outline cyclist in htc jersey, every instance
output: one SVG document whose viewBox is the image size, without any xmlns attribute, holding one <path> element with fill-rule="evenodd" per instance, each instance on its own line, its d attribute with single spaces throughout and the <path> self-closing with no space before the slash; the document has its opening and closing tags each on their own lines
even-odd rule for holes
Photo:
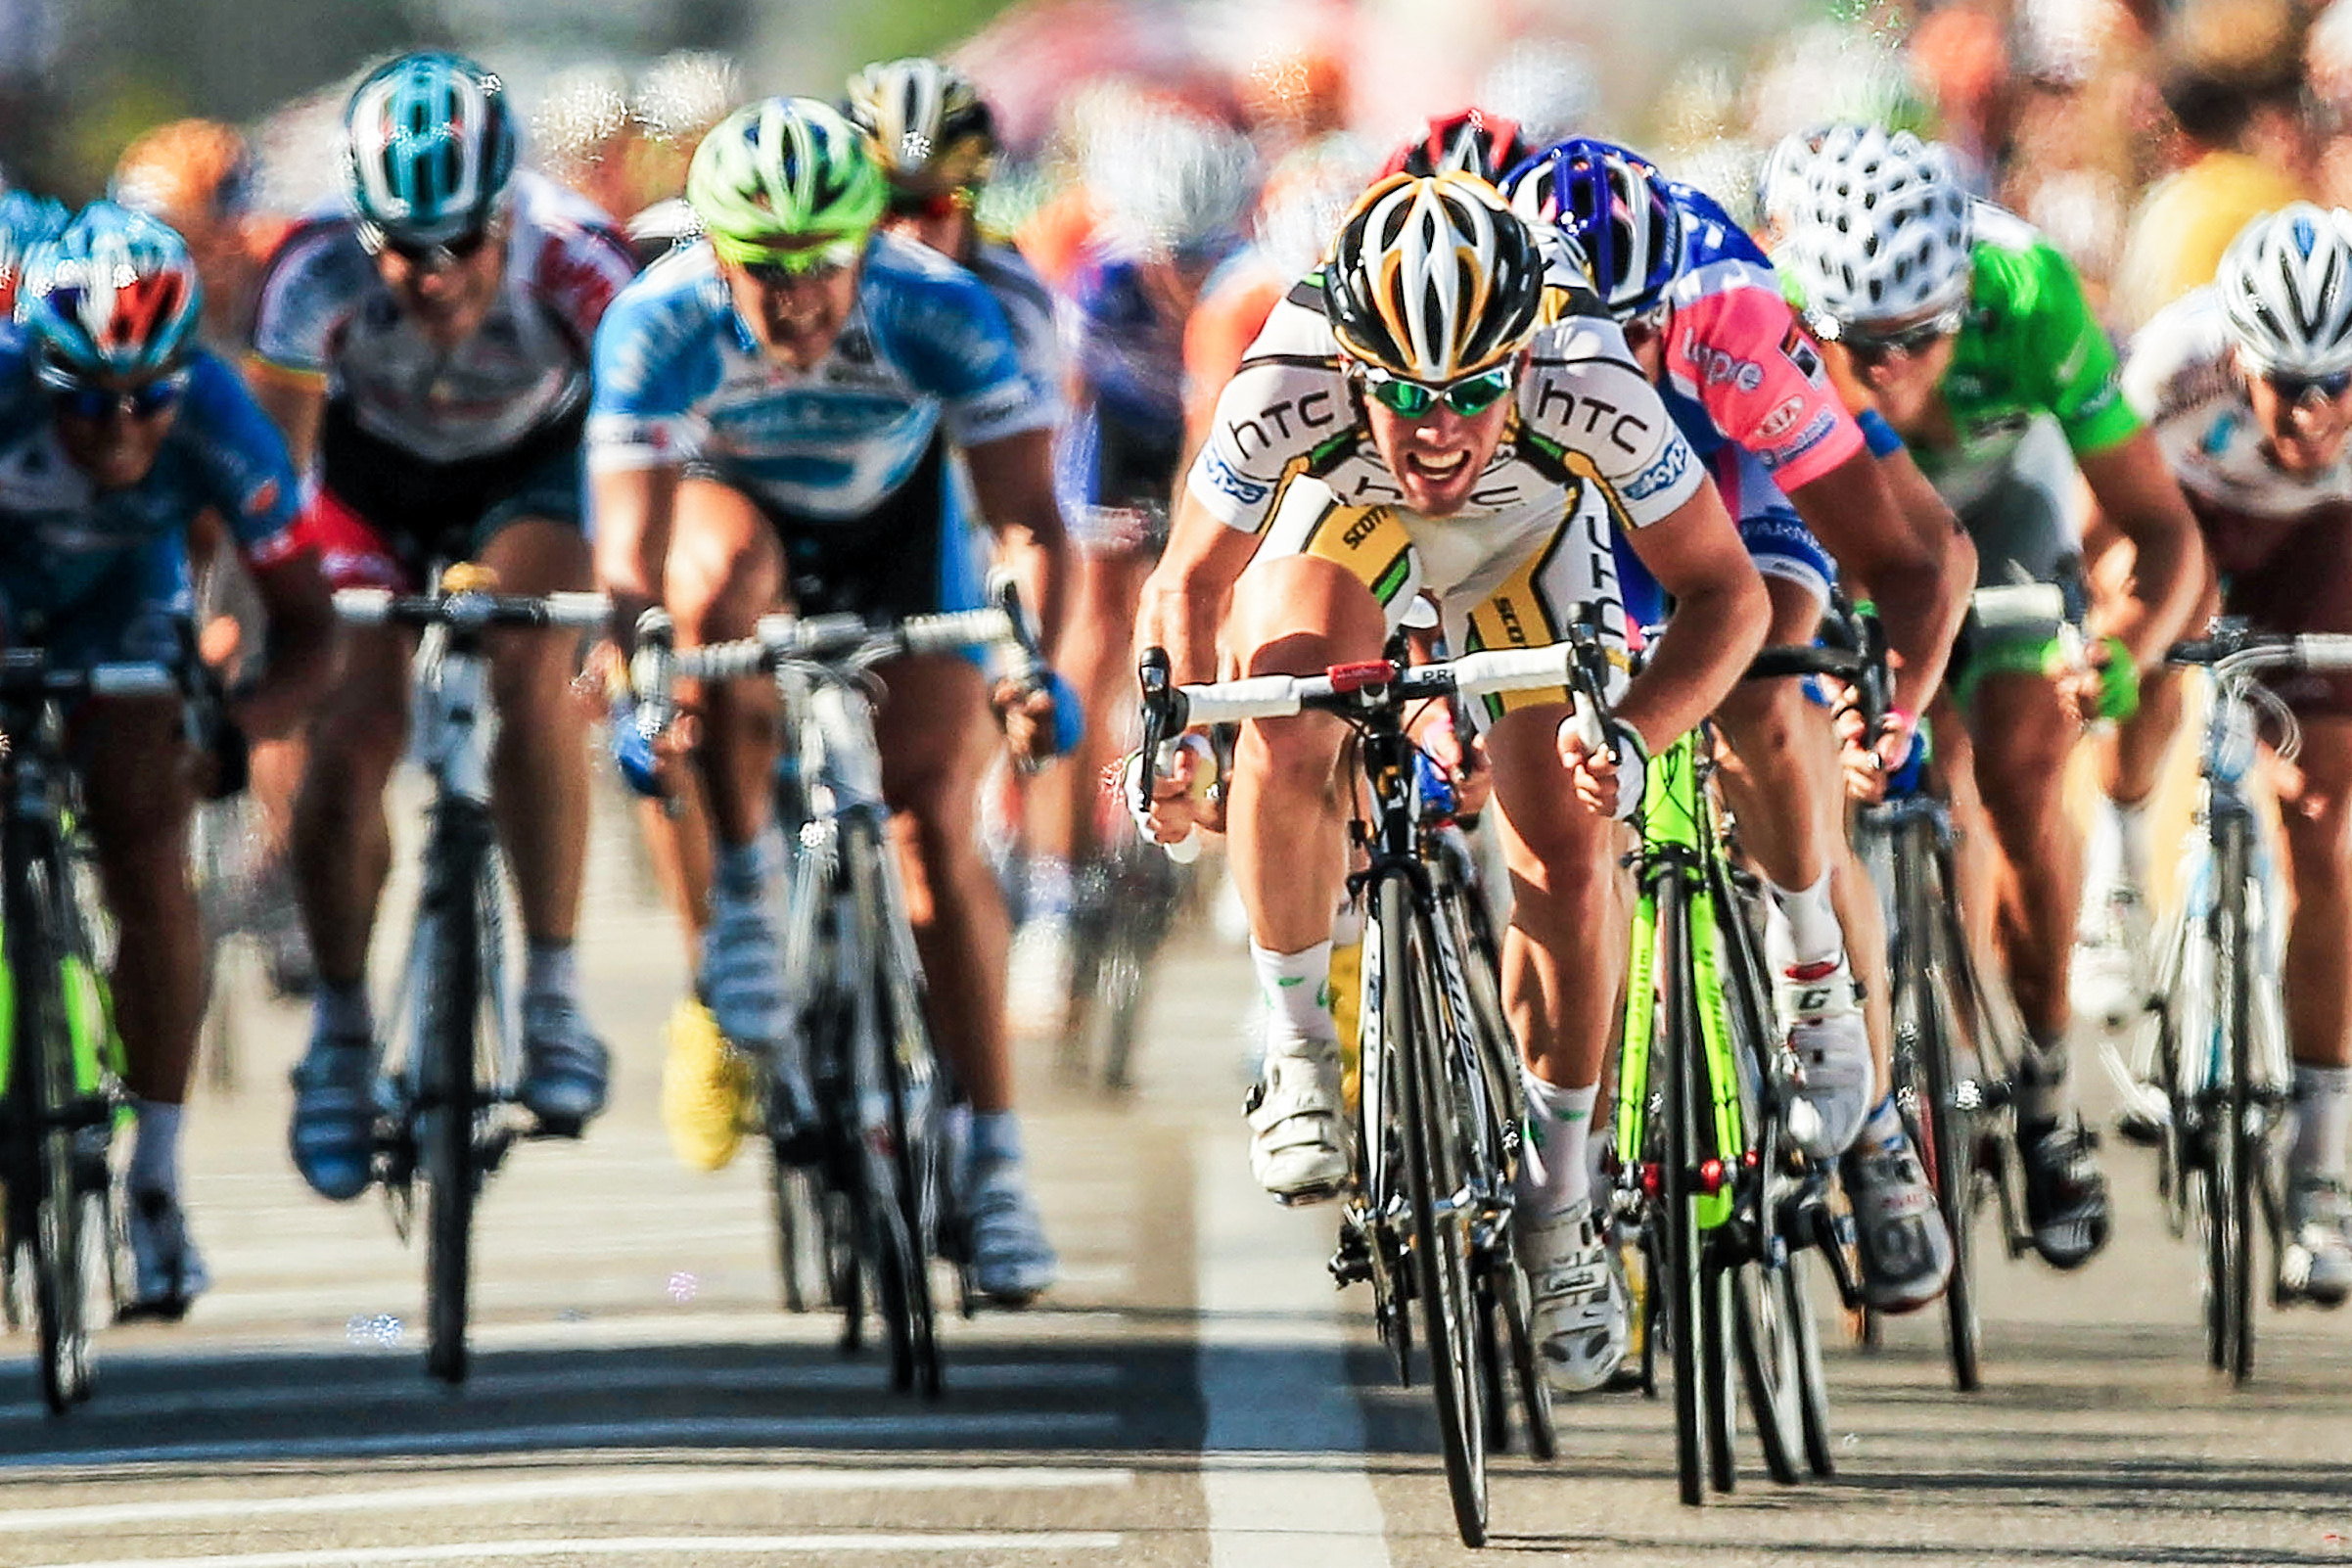
<svg viewBox="0 0 2352 1568">
<path fill-rule="evenodd" d="M 2107 1193 L 2079 1118 L 2065 1118 L 2069 968 L 2080 890 L 2080 836 L 2061 799 L 2065 765 L 2087 722 L 2136 704 L 2140 671 L 2157 664 L 2195 607 L 2195 528 L 2158 450 L 2117 388 L 2114 352 L 2091 315 L 2069 263 L 2019 218 L 1966 197 L 1944 151 L 1902 133 L 1835 127 L 1812 155 L 1782 254 L 1849 397 L 1883 414 L 1961 520 L 1977 546 L 1979 588 L 2022 582 L 2072 583 L 2079 536 L 2068 503 L 2078 466 L 2102 513 L 2138 546 L 2139 573 L 2126 597 L 2110 606 L 2093 669 L 2068 672 L 2057 655 L 2059 626 L 2046 622 L 1974 637 L 1962 671 L 1973 767 L 1960 755 L 1960 725 L 1944 738 L 1951 774 L 1972 780 L 2006 870 L 1997 907 L 2003 953 L 2033 1042 L 2018 1100 L 2029 1216 L 2038 1251 L 2055 1267 L 2078 1267 L 2105 1242 Z M 1990 895 L 1969 899 L 1975 920 L 1992 918 Z M 1970 876 L 1979 890 L 1994 880 L 1981 860 Z"/>
<path fill-rule="evenodd" d="M 269 265 L 254 336 L 255 387 L 316 481 L 301 527 L 335 585 L 418 589 L 434 560 L 480 561 L 509 593 L 545 593 L 589 585 L 580 463 L 591 334 L 632 268 L 625 246 L 601 213 L 540 176 L 513 170 L 518 141 L 500 81 L 467 59 L 429 51 L 389 62 L 361 81 L 346 109 L 347 209 L 298 227 Z M 367 949 L 391 853 L 381 795 L 402 749 L 413 635 L 390 629 L 349 635 L 338 685 L 313 719 L 294 825 L 294 858 L 320 977 L 310 1050 L 297 1069 L 291 1148 L 303 1177 L 324 1196 L 347 1201 L 371 1182 L 379 1044 L 365 986 Z M 574 652 L 562 639 L 522 632 L 491 651 L 491 681 L 500 722 L 492 770 L 502 844 L 512 861 L 528 945 L 520 1099 L 547 1131 L 576 1134 L 605 1104 L 608 1054 L 583 1018 L 574 950 L 588 821 L 583 716 L 568 690 Z"/>
<path fill-rule="evenodd" d="M 1911 719 L 1934 693 L 1965 605 L 1974 563 L 1955 520 L 1873 414 L 1874 440 L 1846 414 L 1812 340 L 1794 318 L 1766 257 L 1711 199 L 1612 143 L 1571 139 L 1529 160 L 1507 185 L 1522 215 L 1568 230 L 1591 259 L 1595 288 L 1729 504 L 1774 601 L 1774 643 L 1811 642 L 1841 566 L 1875 591 L 1898 662 L 1893 723 L 1879 754 L 1899 765 L 1911 747 Z M 1810 703 L 1799 681 L 1742 682 L 1718 714 L 1742 765 L 1723 775 L 1739 810 L 1743 847 L 1765 874 L 1772 900 L 1767 932 L 1779 1014 L 1798 1069 L 1791 1131 L 1820 1159 L 1855 1154 L 1849 1165 L 1866 1285 L 1875 1306 L 1906 1311 L 1935 1299 L 1947 1274 L 1952 1248 L 1890 1089 L 1884 933 L 1874 895 L 1844 835 L 1844 791 L 1829 715 Z M 1630 611 L 1647 625 L 1666 619 L 1655 588 L 1621 537 L 1618 551 Z M 1873 998 L 1866 1032 L 1862 997 Z"/>
<path fill-rule="evenodd" d="M 1191 467 L 1169 550 L 1147 588 L 1137 644 L 1166 646 L 1178 682 L 1215 677 L 1220 639 L 1245 674 L 1295 672 L 1379 657 L 1420 593 L 1437 597 L 1454 649 L 1547 645 L 1586 605 L 1614 638 L 1625 632 L 1610 544 L 1621 528 L 1683 612 L 1616 705 L 1615 766 L 1561 731 L 1565 693 L 1528 693 L 1483 706 L 1515 903 L 1504 954 L 1506 1006 L 1523 1048 L 1535 1155 L 1523 1167 L 1514 1222 L 1548 1376 L 1570 1392 L 1603 1385 L 1625 1354 L 1628 1309 L 1589 1189 L 1587 1137 L 1629 938 L 1614 864 L 1626 842 L 1613 821 L 1637 807 L 1645 758 L 1712 712 L 1762 641 L 1769 601 L 1711 483 L 1589 291 L 1545 292 L 1546 245 L 1483 180 L 1453 174 L 1386 177 L 1361 196 L 1317 272 L 1280 304 L 1220 400 L 1210 440 Z M 1265 1078 L 1250 1101 L 1253 1174 L 1284 1202 L 1315 1201 L 1338 1193 L 1350 1172 L 1337 1038 L 1326 995 L 1332 924 L 1345 867 L 1344 807 L 1331 783 L 1345 725 L 1313 715 L 1244 728 L 1224 816 L 1268 1014 Z M 1198 815 L 1180 759 L 1152 816 L 1157 835 L 1180 839 Z"/>
<path fill-rule="evenodd" d="M 272 658 L 231 714 L 248 735 L 280 734 L 300 720 L 333 669 L 327 589 L 295 529 L 297 484 L 282 441 L 230 367 L 195 345 L 203 293 L 185 244 L 168 228 L 108 203 L 96 203 L 29 258 L 16 326 L 0 328 L 0 642 L 32 642 L 85 661 L 182 659 L 193 606 L 185 535 L 200 512 L 217 511 L 255 580 L 270 623 Z M 198 912 L 188 875 L 187 824 L 193 806 L 179 702 L 147 698 L 95 701 L 75 718 L 87 810 L 106 897 L 117 931 L 113 1000 L 138 1124 L 128 1175 L 129 1236 L 136 1268 L 130 1311 L 176 1318 L 208 1281 L 180 1209 L 178 1148 L 181 1115 L 208 987 Z"/>
<path fill-rule="evenodd" d="M 1002 310 L 972 275 L 925 247 L 875 230 L 886 206 L 885 182 L 854 126 L 816 100 L 773 98 L 738 111 L 705 138 L 687 187 L 708 240 L 666 256 L 620 298 L 598 334 L 590 443 L 598 570 L 624 636 L 646 605 L 667 604 L 687 646 L 746 635 L 773 606 L 906 614 L 970 607 L 983 598 L 983 519 L 1021 569 L 1049 641 L 1059 624 L 1063 542 L 1049 464 L 1051 409 L 1022 371 Z M 981 672 L 962 658 L 919 656 L 886 666 L 891 700 L 879 713 L 885 793 L 910 823 L 930 907 L 918 936 L 937 1036 L 973 1106 L 972 1166 L 965 1178 L 978 1288 L 997 1300 L 1025 1302 L 1049 1285 L 1057 1266 L 1027 1189 L 1004 1031 L 1005 912 L 975 835 L 976 783 L 999 743 Z M 771 693 L 737 683 L 700 693 L 701 767 L 717 840 L 715 880 L 699 988 L 729 1039 L 771 1052 L 790 1036 L 772 891 L 786 853 L 766 785 L 776 747 Z M 1053 743 L 1066 693 L 998 695 L 1015 746 L 1041 756 Z M 947 442 L 960 447 L 969 470 L 946 464 Z"/>
<path fill-rule="evenodd" d="M 2249 223 L 2225 254 L 2217 279 L 2156 314 L 2133 341 L 2123 368 L 2123 393 L 2147 423 L 2197 517 L 2219 581 L 2208 580 L 2206 603 L 2275 633 L 2352 633 L 2352 212 L 2297 204 Z M 2295 1132 L 2289 1153 L 2286 1225 L 2278 1271 L 2284 1297 L 2339 1306 L 2352 1292 L 2352 1201 L 2346 1194 L 2346 1140 L 2352 1110 L 2352 678 L 2300 673 L 2273 683 L 2296 716 L 2301 742 L 2281 814 L 2292 890 L 2283 979 L 2294 1082 Z M 2159 753 L 2178 722 L 2181 701 L 2153 690 L 2134 723 L 2151 726 L 2143 744 Z M 2149 680 L 2178 685 L 2176 671 Z"/>
</svg>

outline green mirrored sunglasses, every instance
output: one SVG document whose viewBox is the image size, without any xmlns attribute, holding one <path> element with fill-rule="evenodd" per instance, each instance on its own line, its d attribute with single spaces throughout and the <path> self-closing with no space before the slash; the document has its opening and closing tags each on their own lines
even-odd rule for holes
<svg viewBox="0 0 2352 1568">
<path fill-rule="evenodd" d="M 1405 419 L 1426 418 L 1441 400 L 1461 418 L 1480 415 L 1509 393 L 1516 384 L 1516 367 L 1508 364 L 1435 387 L 1392 376 L 1371 367 L 1361 367 L 1369 394 L 1383 406 Z"/>
</svg>

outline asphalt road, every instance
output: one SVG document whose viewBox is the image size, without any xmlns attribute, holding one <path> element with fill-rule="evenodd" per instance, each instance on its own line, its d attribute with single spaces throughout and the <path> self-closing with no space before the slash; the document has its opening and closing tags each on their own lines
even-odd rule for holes
<svg viewBox="0 0 2352 1568">
<path fill-rule="evenodd" d="M 96 1401 L 62 1421 L 42 1413 L 24 1339 L 0 1339 L 0 1565 L 254 1568 L 426 1563 L 716 1565 L 760 1562 L 1404 1567 L 1474 1560 L 1454 1540 L 1424 1390 L 1393 1388 L 1369 1337 L 1365 1296 L 1328 1285 L 1329 1213 L 1282 1213 L 1251 1189 L 1237 1106 L 1244 961 L 1197 936 L 1164 972 L 1134 1098 L 1111 1102 L 1028 1065 L 1029 1142 L 1066 1278 L 1044 1305 L 946 1325 L 949 1392 L 935 1405 L 890 1394 L 878 1361 L 837 1356 L 829 1319 L 780 1312 L 757 1152 L 712 1177 L 673 1165 L 657 1118 L 660 1026 L 683 979 L 677 943 L 650 902 L 608 810 L 586 941 L 591 1005 L 620 1056 L 616 1107 L 582 1146 L 525 1146 L 494 1180 L 479 1214 L 477 1371 L 460 1393 L 430 1384 L 421 1370 L 421 1252 L 401 1248 L 379 1202 L 331 1206 L 304 1191 L 284 1158 L 285 1079 L 302 1017 L 241 994 L 234 1010 L 239 1088 L 202 1095 L 191 1116 L 189 1200 L 216 1285 L 183 1324 L 104 1334 Z M 2146 1157 L 2109 1144 L 2121 1208 L 2116 1243 L 2078 1277 L 1995 1260 L 1984 1271 L 1987 1388 L 1971 1398 L 1949 1393 L 1937 1318 L 1902 1321 L 1868 1354 L 1831 1333 L 1838 1478 L 1782 1491 L 1750 1464 L 1734 1497 L 1692 1510 L 1675 1502 L 1668 1410 L 1627 1394 L 1563 1407 L 1558 1462 L 1497 1461 L 1490 1559 L 1586 1563 L 2317 1563 L 2352 1560 L 2352 1316 L 2265 1314 L 2257 1383 L 2234 1392 L 2203 1368 L 2193 1254 L 2161 1230 Z"/>
</svg>

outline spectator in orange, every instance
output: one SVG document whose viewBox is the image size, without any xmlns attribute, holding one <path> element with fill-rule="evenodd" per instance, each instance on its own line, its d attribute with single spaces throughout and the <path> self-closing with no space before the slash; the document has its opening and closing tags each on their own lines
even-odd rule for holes
<svg viewBox="0 0 2352 1568">
<path fill-rule="evenodd" d="M 262 217 L 255 212 L 256 171 L 251 147 L 239 130 L 218 121 L 190 118 L 160 125 L 135 139 L 120 156 L 109 185 L 109 199 L 166 222 L 186 240 L 205 289 L 204 341 L 237 362 L 250 322 L 260 266 L 291 226 L 288 220 Z"/>
</svg>

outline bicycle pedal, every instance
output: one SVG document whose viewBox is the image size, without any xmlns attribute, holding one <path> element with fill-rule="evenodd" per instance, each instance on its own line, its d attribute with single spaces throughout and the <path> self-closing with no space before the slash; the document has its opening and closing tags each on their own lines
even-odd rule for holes
<svg viewBox="0 0 2352 1568">
<path fill-rule="evenodd" d="M 549 1118 L 539 1115 L 522 1134 L 527 1139 L 534 1141 L 554 1139 L 578 1140 L 583 1136 L 585 1119 Z"/>
<path fill-rule="evenodd" d="M 2161 1118 L 2139 1108 L 2131 1108 L 2118 1113 L 2113 1125 L 2115 1132 L 2125 1142 L 2137 1147 L 2154 1149 L 2163 1147 L 2165 1140 L 2165 1127 Z"/>
<path fill-rule="evenodd" d="M 1269 1194 L 1275 1202 L 1286 1209 L 1310 1208 L 1336 1200 L 1345 1194 L 1345 1183 L 1334 1183 L 1303 1188 L 1290 1192 Z"/>
</svg>

